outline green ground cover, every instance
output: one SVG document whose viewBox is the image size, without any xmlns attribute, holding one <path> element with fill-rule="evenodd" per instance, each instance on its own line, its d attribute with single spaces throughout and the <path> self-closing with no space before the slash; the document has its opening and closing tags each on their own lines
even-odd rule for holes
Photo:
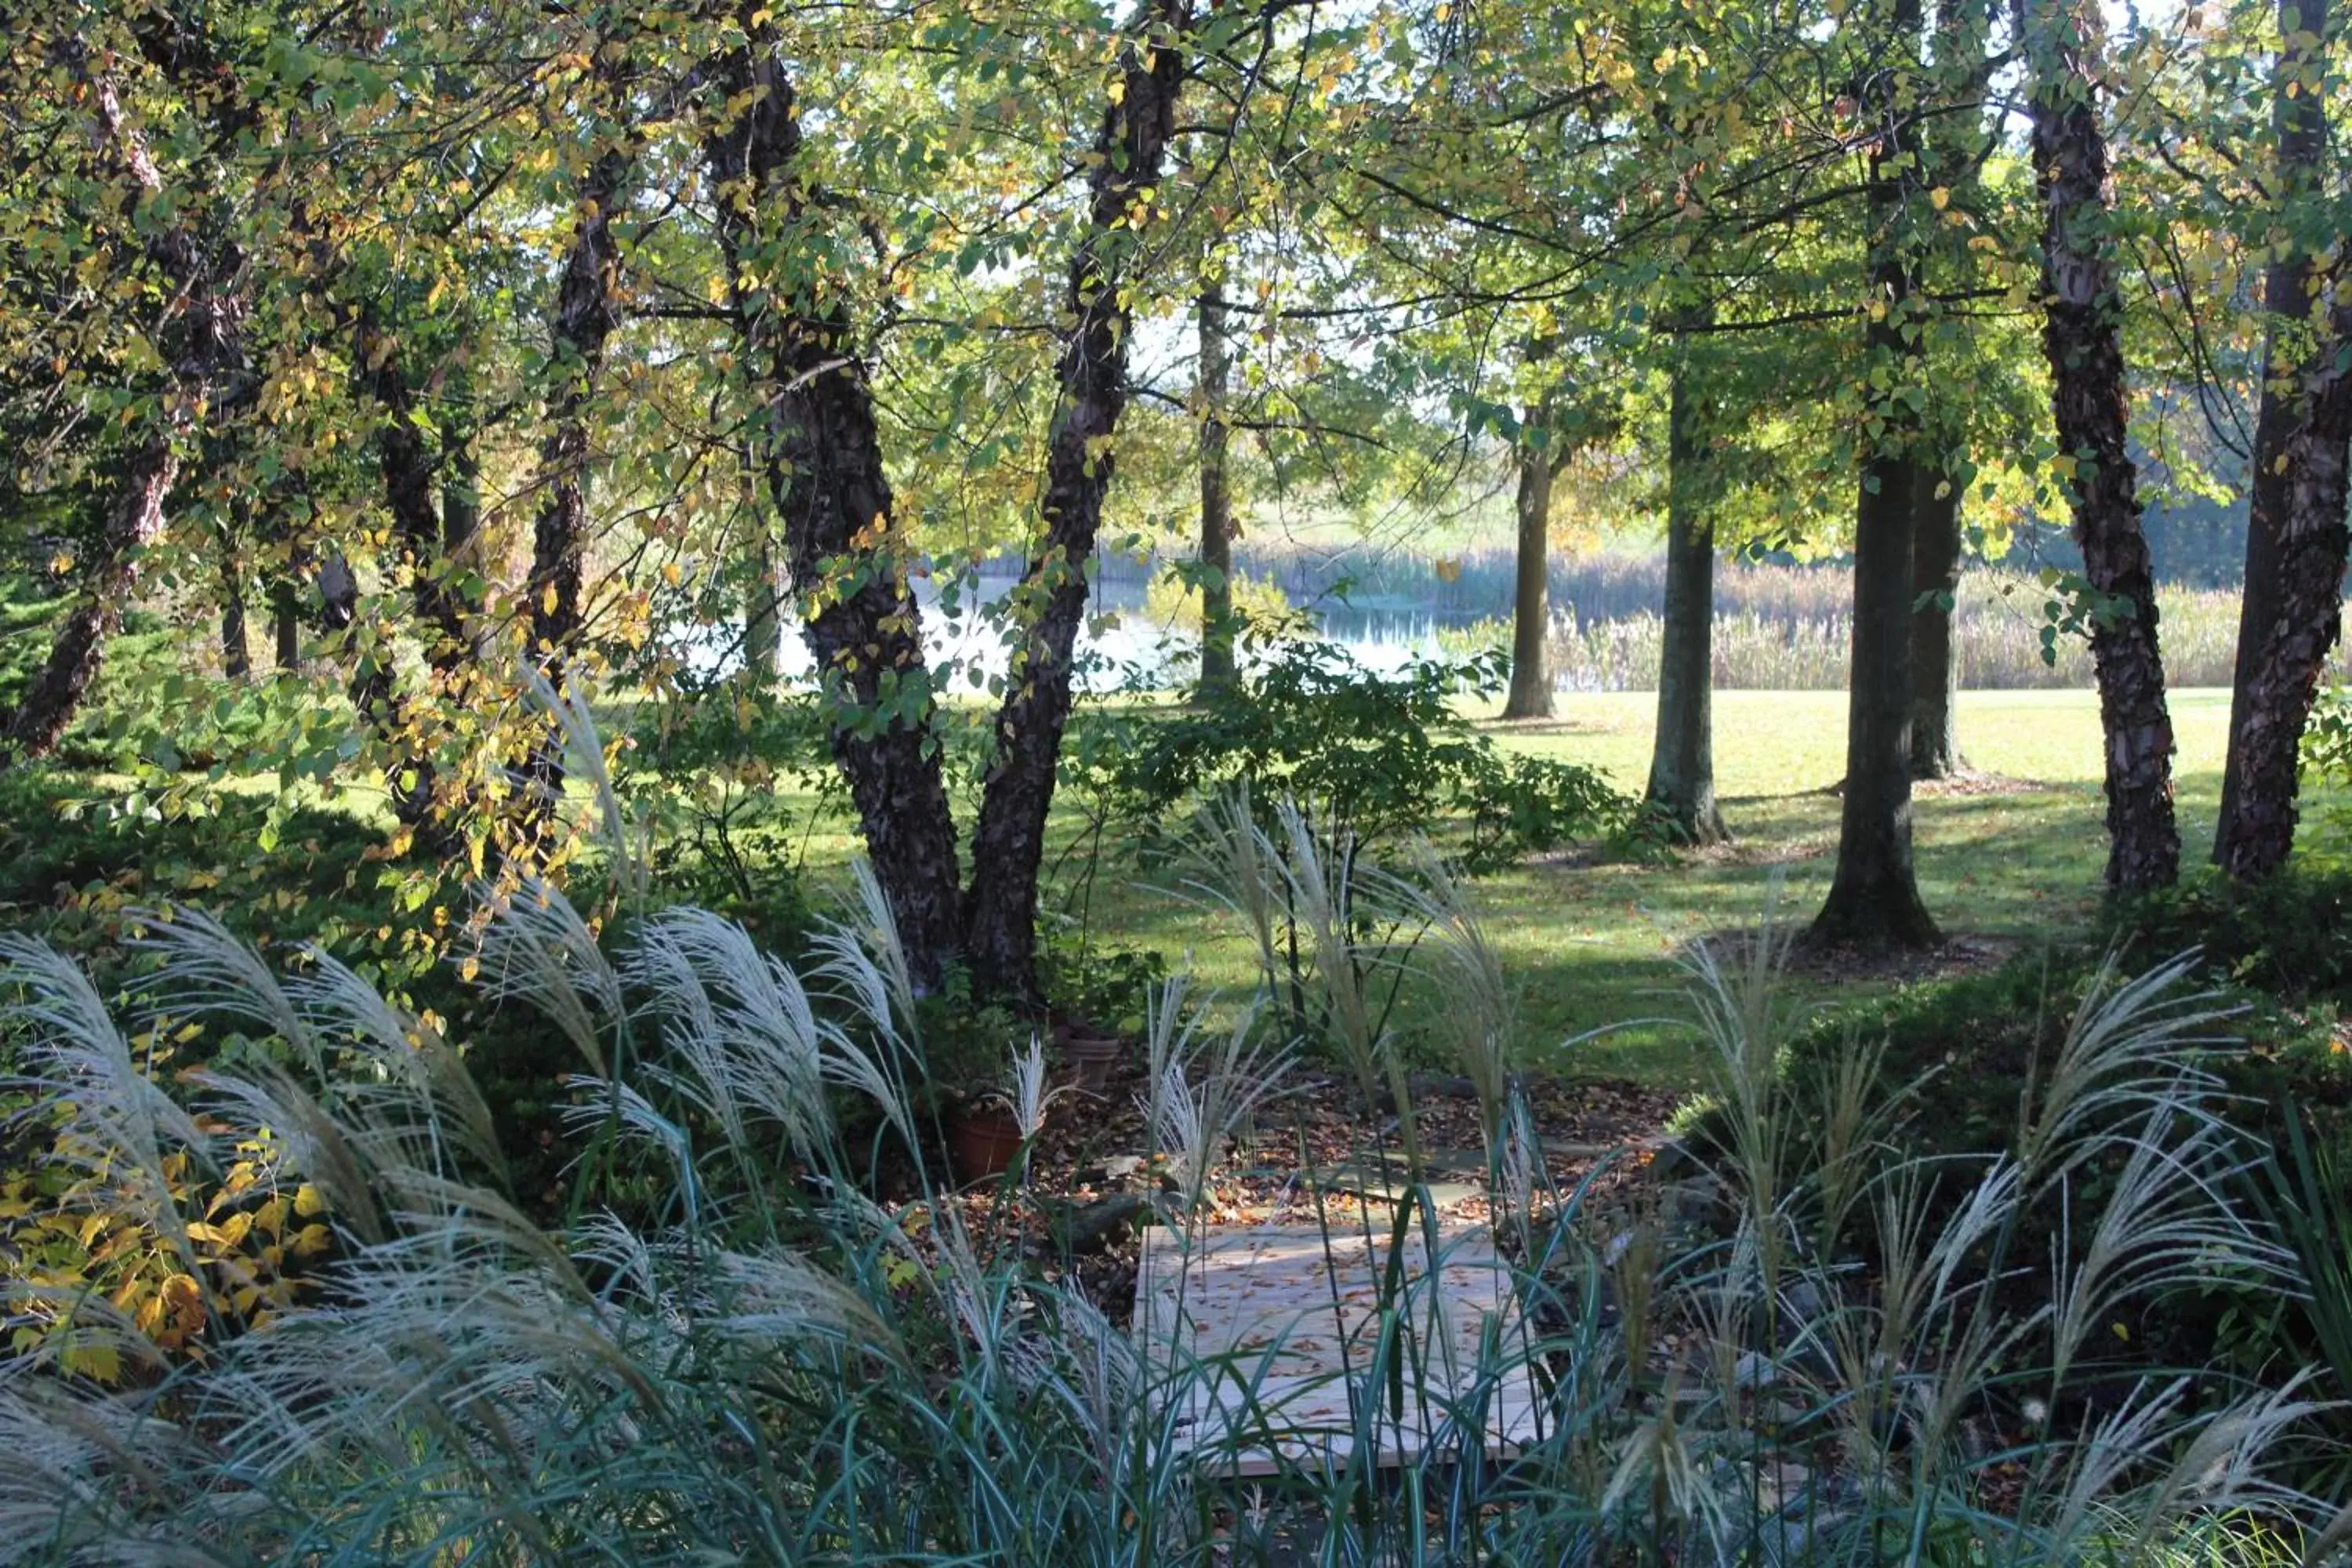
<svg viewBox="0 0 2352 1568">
<path fill-rule="evenodd" d="M 1735 844 L 1661 862 L 1578 851 L 1540 857 L 1474 883 L 1473 892 L 1522 992 L 1522 1049 L 1549 1068 L 1680 1087 L 1696 1079 L 1695 1049 L 1680 1028 L 1651 1023 L 1677 983 L 1672 956 L 1693 935 L 1753 922 L 1770 905 L 1790 921 L 1808 918 L 1825 890 L 1834 858 L 1845 700 L 1841 692 L 1728 691 L 1716 697 L 1717 773 Z M 1948 932 L 1985 959 L 2086 933 L 2096 910 L 2105 852 L 2095 697 L 2088 691 L 1985 691 L 1961 696 L 1962 750 L 1986 780 L 1960 790 L 1930 789 L 1917 802 L 1916 839 L 1924 895 Z M 1056 850 L 1045 887 L 1049 940 L 1064 956 L 1116 950 L 1156 951 L 1207 984 L 1238 994 L 1255 978 L 1235 921 L 1170 894 L 1171 874 L 1139 865 L 1115 830 L 1089 876 L 1085 789 L 1067 778 L 1057 800 Z M 824 908 L 856 841 L 838 791 L 816 789 L 823 769 L 746 786 L 761 796 L 731 831 L 754 888 L 739 910 L 760 930 L 761 902 L 798 903 L 788 885 L 797 874 L 809 904 Z M 102 842 L 26 846 L 8 902 L 58 909 L 67 889 L 112 879 L 120 891 L 98 906 L 205 893 L 177 873 L 237 858 L 196 822 L 169 835 L 172 851 L 127 821 Z M 1654 700 L 1648 693 L 1562 694 L 1554 721 L 1487 726 L 1507 745 L 1598 767 L 1627 793 L 1639 792 L 1646 769 Z M 2228 694 L 2192 689 L 2173 694 L 2185 865 L 2202 864 L 2218 798 Z M 320 879 L 287 868 L 310 898 L 342 905 L 344 924 L 373 929 L 406 902 L 381 866 L 347 867 L 339 850 Z M 339 788 L 331 804 L 313 797 L 290 843 L 297 861 L 336 847 L 338 816 L 361 816 L 380 832 L 380 791 Z M 105 802 L 134 786 L 117 775 L 52 775 L 43 794 Z M 1797 983 L 1843 1001 L 1895 988 L 1899 976 Z M 667 895 L 723 903 L 722 889 L 698 882 L 675 860 Z M 226 793 L 258 806 L 265 781 L 229 779 Z M 463 906 L 455 889 L 439 889 L 414 913 Z M 232 811 L 220 831 L 245 833 L 244 817 Z M 309 922 L 287 911 L 282 924 L 307 936 Z M 657 760 L 647 751 L 635 759 L 643 777 Z M 629 721 L 617 708 L 605 715 L 614 730 Z"/>
<path fill-rule="evenodd" d="M 1696 1081 L 1698 1059 L 1678 1026 L 1633 1023 L 1659 1013 L 1675 981 L 1673 953 L 1693 935 L 1752 922 L 1776 900 L 1780 917 L 1802 921 L 1821 902 L 1833 868 L 1839 801 L 1826 790 L 1843 773 L 1845 701 L 1843 693 L 1738 691 L 1715 697 L 1717 775 L 1736 843 L 1664 864 L 1570 855 L 1543 858 L 1475 883 L 1475 895 L 1521 984 L 1526 1047 L 1559 1068 L 1677 1085 Z M 1989 779 L 1964 791 L 1922 793 L 1915 826 L 1923 894 L 1948 933 L 1990 957 L 2084 933 L 2095 912 L 2105 851 L 2095 695 L 2088 691 L 1964 692 L 1960 719 L 1963 753 Z M 1507 743 L 1601 767 L 1622 790 L 1639 792 L 1646 773 L 1655 699 L 1648 693 L 1562 694 L 1554 721 L 1492 726 Z M 1097 889 L 1094 926 L 1117 942 L 1189 953 L 1205 980 L 1240 984 L 1244 958 L 1222 921 L 1111 871 Z M 2229 702 L 2226 690 L 2188 690 L 2172 695 L 2185 866 L 2203 863 L 2217 807 Z M 1815 983 L 1810 989 L 1843 999 L 1896 985 L 1894 978 Z M 1604 1027 L 1610 1033 L 1564 1047 L 1562 1043 Z"/>
</svg>

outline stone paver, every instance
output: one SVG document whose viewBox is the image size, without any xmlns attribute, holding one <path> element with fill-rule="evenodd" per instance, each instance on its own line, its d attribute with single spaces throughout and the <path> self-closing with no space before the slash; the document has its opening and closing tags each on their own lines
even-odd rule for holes
<svg viewBox="0 0 2352 1568">
<path fill-rule="evenodd" d="M 1374 1365 L 1383 1331 L 1381 1295 L 1391 1238 L 1293 1225 L 1199 1230 L 1188 1238 L 1158 1226 L 1147 1232 L 1138 1278 L 1136 1331 L 1157 1373 L 1154 1384 L 1181 1402 L 1177 1439 L 1187 1450 L 1221 1455 L 1220 1468 L 1244 1475 L 1274 1472 L 1286 1460 L 1346 1462 L 1367 1424 L 1376 1429 L 1379 1465 L 1483 1450 L 1490 1456 L 1507 1452 L 1535 1437 L 1536 1398 L 1507 1275 L 1484 1226 L 1454 1222 L 1439 1228 L 1433 1262 L 1426 1233 L 1417 1226 L 1404 1243 L 1402 1289 L 1395 1296 L 1398 1354 L 1404 1363 L 1402 1409 L 1391 1407 L 1392 1378 Z M 1486 1399 L 1477 1434 L 1465 1431 L 1473 1391 Z M 1492 1327 L 1497 1347 L 1482 1373 L 1480 1344 Z M 1369 1400 L 1372 1408 L 1359 1421 L 1354 1404 Z M 1167 1378 L 1168 1371 L 1191 1367 L 1193 1375 Z"/>
</svg>

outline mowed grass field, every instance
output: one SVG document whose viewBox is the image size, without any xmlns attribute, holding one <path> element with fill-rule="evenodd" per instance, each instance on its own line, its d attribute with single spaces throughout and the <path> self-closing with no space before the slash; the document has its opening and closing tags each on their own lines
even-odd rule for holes
<svg viewBox="0 0 2352 1568">
<path fill-rule="evenodd" d="M 1825 790 L 1843 773 L 1844 693 L 1728 691 L 1715 694 L 1715 768 L 1734 844 L 1660 864 L 1550 858 L 1473 883 L 1473 893 L 1523 991 L 1524 1044 L 1531 1058 L 1556 1068 L 1682 1086 L 1697 1079 L 1694 1042 L 1678 1025 L 1676 950 L 1696 934 L 1756 922 L 1769 910 L 1801 924 L 1820 906 L 1833 868 L 1840 801 Z M 2106 849 L 2096 699 L 2091 691 L 1985 691 L 1961 695 L 1959 727 L 1964 757 L 1984 777 L 1966 790 L 1925 789 L 1916 802 L 1915 837 L 1923 896 L 1949 937 L 1984 960 L 2083 931 L 2095 915 Z M 1504 743 L 1601 767 L 1629 794 L 1645 784 L 1655 700 L 1650 693 L 1561 694 L 1554 721 L 1490 726 Z M 1201 979 L 1230 986 L 1247 983 L 1247 953 L 1226 925 L 1108 867 L 1094 894 L 1093 929 L 1112 942 L 1189 954 Z M 2201 865 L 2210 848 L 2224 751 L 2229 695 L 2221 689 L 2172 694 L 2184 866 Z M 1902 983 L 1889 978 L 1792 984 L 1826 1000 Z"/>
<path fill-rule="evenodd" d="M 1533 1066 L 1682 1087 L 1696 1082 L 1700 1067 L 1691 1034 L 1672 1020 L 1681 1012 L 1675 955 L 1692 937 L 1775 917 L 1801 925 L 1817 910 L 1833 870 L 1840 801 L 1827 790 L 1843 773 L 1844 693 L 1730 690 L 1715 694 L 1715 766 L 1734 844 L 1663 860 L 1615 860 L 1585 853 L 1545 857 L 1470 884 L 1470 892 L 1522 991 L 1521 1049 Z M 1984 962 L 2084 931 L 2096 913 L 2105 852 L 2095 695 L 2088 690 L 1964 692 L 1960 704 L 1961 749 L 1981 778 L 1964 791 L 1928 786 L 1916 801 L 1915 836 L 1923 895 L 1965 962 Z M 1092 879 L 1086 879 L 1083 821 L 1071 790 L 1058 795 L 1043 911 L 1061 944 L 1157 950 L 1205 986 L 1238 996 L 1255 984 L 1254 957 L 1236 921 L 1164 891 L 1167 874 L 1139 869 L 1113 833 Z M 1655 699 L 1648 693 L 1560 694 L 1556 720 L 1529 725 L 1479 720 L 1502 744 L 1600 767 L 1624 793 L 1638 794 L 1646 778 Z M 772 827 L 755 853 L 802 869 L 816 907 L 829 908 L 858 839 L 840 792 L 783 781 L 760 814 Z M 2172 694 L 2184 866 L 2202 865 L 2210 841 L 2225 740 L 2228 692 L 2191 689 Z M 1904 983 L 1895 976 L 1848 976 L 1835 982 L 1791 978 L 1800 995 L 1843 1001 Z M 380 792 L 363 784 L 339 790 L 331 808 L 384 826 Z M 228 791 L 266 794 L 273 780 L 228 780 Z M 133 780 L 96 778 L 100 792 L 128 791 Z"/>
</svg>

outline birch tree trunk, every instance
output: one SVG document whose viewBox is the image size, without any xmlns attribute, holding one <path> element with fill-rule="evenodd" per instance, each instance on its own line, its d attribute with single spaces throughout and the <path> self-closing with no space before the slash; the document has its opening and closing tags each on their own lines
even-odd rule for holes
<svg viewBox="0 0 2352 1568">
<path fill-rule="evenodd" d="M 2053 416 L 2061 460 L 2070 462 L 2074 531 L 2090 584 L 2106 603 L 2095 618 L 2092 639 L 2105 740 L 2110 889 L 2127 892 L 2168 885 L 2177 878 L 2179 845 L 2173 807 L 2172 730 L 2167 704 L 2150 563 L 2126 442 L 2127 396 L 2109 230 L 2111 202 L 2108 151 L 2097 104 L 2104 24 L 2094 0 L 2018 0 L 2019 37 L 2024 40 L 2032 123 L 2032 150 L 2042 219 L 2043 342 L 2052 374 Z"/>
<path fill-rule="evenodd" d="M 1133 217 L 1145 192 L 1159 187 L 1185 69 L 1192 0 L 1153 0 L 1139 38 L 1124 54 L 1122 91 L 1105 114 L 1092 167 L 1088 230 L 1070 265 L 1064 309 L 1072 322 L 1058 370 L 1060 391 L 1041 508 L 1045 535 L 1014 594 L 1028 629 L 1013 650 L 972 848 L 972 870 L 964 902 L 966 945 L 976 984 L 1026 1004 L 1038 1001 L 1034 921 L 1045 829 L 1055 782 L 1055 762 L 1072 701 L 1072 658 L 1088 590 L 1087 570 L 1113 471 L 1112 442 L 1129 395 L 1126 379 L 1131 318 L 1121 294 L 1141 233 Z"/>
</svg>

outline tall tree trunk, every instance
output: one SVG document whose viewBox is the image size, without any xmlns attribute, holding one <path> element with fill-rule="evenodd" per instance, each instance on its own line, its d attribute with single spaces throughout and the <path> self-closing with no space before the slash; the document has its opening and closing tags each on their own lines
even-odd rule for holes
<svg viewBox="0 0 2352 1568">
<path fill-rule="evenodd" d="M 1921 16 L 1918 0 L 1893 0 L 1890 59 L 1865 99 L 1881 127 L 1869 159 L 1867 180 L 1872 321 L 1865 336 L 1871 373 L 1895 393 L 1875 407 L 1862 469 L 1855 532 L 1854 594 L 1846 765 L 1837 859 L 1832 889 L 1811 929 L 1818 941 L 1874 948 L 1930 946 L 1941 938 L 1919 895 L 1913 856 L 1909 747 L 1911 580 L 1920 431 L 1916 409 L 1900 394 L 1916 386 L 1925 372 L 1915 332 L 1906 341 L 1914 300 L 1907 196 L 1915 156 L 1910 128 Z"/>
<path fill-rule="evenodd" d="M 2249 697 L 2261 666 L 2269 630 L 2280 622 L 2281 551 L 2275 530 L 2285 515 L 2285 475 L 2277 466 L 2294 420 L 2284 398 L 2268 384 L 2278 371 L 2276 347 L 2266 349 L 2265 384 L 2260 395 L 2252 458 L 2249 461 L 2247 533 L 2222 784 L 2211 858 L 2218 866 L 2240 813 L 2239 802 L 2244 769 L 2243 734 L 2250 714 Z M 2294 297 L 2273 287 L 2272 276 L 2282 268 L 2276 261 L 2265 271 L 2265 301 Z"/>
<path fill-rule="evenodd" d="M 2105 740 L 2110 889 L 2129 891 L 2168 885 L 2177 878 L 2179 848 L 2170 766 L 2173 735 L 2166 698 L 2151 571 L 2126 439 L 2127 395 L 2117 310 L 2117 282 L 2109 245 L 2110 197 L 2108 153 L 2096 103 L 2103 23 L 2095 0 L 2018 0 L 2019 37 L 2025 41 L 2032 121 L 2032 154 L 2042 216 L 2043 348 L 2051 368 L 2057 447 L 2074 465 L 2071 480 L 2074 528 L 2090 584 L 2105 599 L 2091 633 Z"/>
<path fill-rule="evenodd" d="M 1514 633 L 1511 674 L 1503 716 L 1507 719 L 1545 719 L 1553 715 L 1553 691 L 1546 647 L 1549 626 L 1549 518 L 1557 455 L 1549 441 L 1539 443 L 1528 437 L 1539 430 L 1556 440 L 1558 432 L 1551 430 L 1547 403 L 1528 408 L 1524 433 L 1517 447 L 1517 482 L 1515 502 L 1517 528 L 1515 570 Z"/>
<path fill-rule="evenodd" d="M 482 501 L 477 432 L 463 421 L 464 415 L 455 412 L 444 416 L 441 471 L 441 510 L 444 554 L 455 564 L 473 564 L 481 524 Z M 468 641 L 478 655 L 480 637 L 478 627 Z"/>
<path fill-rule="evenodd" d="M 370 304 L 360 309 L 355 324 L 361 378 L 383 416 L 375 436 L 379 468 L 396 537 L 405 553 L 417 632 L 425 643 L 428 664 L 441 678 L 454 677 L 469 664 L 470 638 L 461 598 L 455 590 L 445 528 L 438 503 L 441 488 L 440 463 L 421 428 L 420 411 L 409 384 L 401 341 Z"/>
<path fill-rule="evenodd" d="M 1206 283 L 1198 300 L 1198 346 L 1202 416 L 1199 465 L 1201 522 L 1198 562 L 1203 570 L 1200 693 L 1205 697 L 1232 689 L 1236 677 L 1232 546 L 1234 531 L 1228 468 L 1228 431 L 1224 417 L 1230 395 L 1232 357 L 1227 330 L 1226 302 L 1220 279 Z"/>
<path fill-rule="evenodd" d="M 577 191 L 578 220 L 557 292 L 550 335 L 557 381 L 549 401 L 549 427 L 540 447 L 543 490 L 534 521 L 532 562 L 528 582 L 530 619 L 530 657 L 552 686 L 562 689 L 583 633 L 584 563 L 590 527 L 591 419 L 608 340 L 615 325 L 620 261 L 612 219 L 625 203 L 634 161 L 625 130 L 597 153 Z M 551 721 L 537 737 L 527 769 L 530 826 L 542 832 L 562 795 L 565 773 L 562 736 Z M 619 117 L 629 83 L 621 44 L 601 37 L 593 40 L 597 86 L 611 100 L 596 115 Z"/>
<path fill-rule="evenodd" d="M 269 584 L 273 640 L 273 665 L 279 671 L 294 671 L 300 663 L 301 635 L 300 595 L 298 584 L 291 575 L 275 577 Z"/>
<path fill-rule="evenodd" d="M 169 436 L 158 431 L 131 454 L 115 495 L 95 563 L 84 578 L 76 605 L 52 640 L 51 650 L 7 723 L 0 749 L 0 764 L 43 757 L 55 748 L 100 670 L 106 641 L 115 630 L 137 584 L 140 554 L 160 536 L 165 502 L 180 468 Z"/>
<path fill-rule="evenodd" d="M 1969 474 L 1967 387 L 1942 386 L 1931 389 L 1932 426 L 1916 508 L 1911 640 L 1912 729 L 1911 763 L 1914 780 L 1947 779 L 1964 768 L 1958 742 L 1956 701 L 1960 674 L 1954 626 L 1963 545 L 1962 521 Z M 1937 0 L 1932 36 L 1935 110 L 1921 130 L 1922 184 L 1945 191 L 1946 217 L 1980 210 L 1980 167 L 1993 142 L 1984 129 L 1982 107 L 1997 61 L 1990 47 L 1994 0 Z M 1932 226 L 1947 275 L 1962 293 L 1975 287 L 1982 269 L 1965 240 L 1969 229 L 1938 221 Z"/>
<path fill-rule="evenodd" d="M 2327 654 L 2336 641 L 2345 555 L 2343 474 L 2346 459 L 2342 406 L 2352 397 L 2336 357 L 2352 340 L 2352 303 L 2340 303 L 2318 322 L 2312 317 L 2327 310 L 2316 258 L 2306 245 L 2292 241 L 2273 255 L 2264 276 L 2264 305 L 2272 319 L 2251 470 L 2247 551 L 2226 765 L 2213 857 L 2235 879 L 2265 877 L 2285 861 L 2297 822 L 2298 747 Z M 2278 23 L 2282 39 L 2273 93 L 2277 196 L 2282 205 L 2320 195 L 2329 128 L 2325 92 L 2317 89 L 2330 20 L 2330 0 L 2279 0 Z"/>
<path fill-rule="evenodd" d="M 339 552 L 331 554 L 319 569 L 321 626 L 331 637 L 341 637 L 352 663 L 347 692 L 359 719 L 373 731 L 382 750 L 388 795 L 396 820 L 412 830 L 426 827 L 433 812 L 436 773 L 419 728 L 394 684 L 391 648 L 363 636 L 359 622 L 360 599 L 357 574 L 348 560 Z"/>
<path fill-rule="evenodd" d="M 220 541 L 221 553 L 217 565 L 222 594 L 220 628 L 223 671 L 230 679 L 243 679 L 251 673 L 251 658 L 247 634 L 245 588 L 234 539 L 225 534 Z"/>
<path fill-rule="evenodd" d="M 782 597 L 771 535 L 761 511 L 750 542 L 750 579 L 745 593 L 744 679 L 757 689 L 772 689 L 781 678 Z"/>
<path fill-rule="evenodd" d="M 1667 553 L 1656 721 L 1644 810 L 1675 842 L 1696 845 L 1719 842 L 1729 837 L 1717 805 L 1712 763 L 1711 714 L 1715 549 L 1710 486 L 1705 482 L 1706 442 L 1691 368 L 1685 354 L 1675 364 L 1669 399 Z"/>
<path fill-rule="evenodd" d="M 79 596 L 23 699 L 0 729 L 0 766 L 45 755 L 54 749 L 100 672 L 105 648 L 136 588 L 142 554 L 161 534 L 165 504 L 181 468 L 173 443 L 194 430 L 194 410 L 210 405 L 214 413 L 249 395 L 250 386 L 225 384 L 243 369 L 246 302 L 241 290 L 242 256 L 224 237 L 168 221 L 146 225 L 143 255 L 172 300 L 153 335 L 167 355 L 169 384 L 156 427 L 128 454 L 98 548 L 92 554 Z M 79 78 L 96 118 L 93 142 L 131 185 L 126 206 L 134 218 L 165 194 L 163 180 L 137 122 L 125 111 L 112 77 L 91 70 L 86 48 L 75 39 L 62 46 L 68 68 Z"/>
<path fill-rule="evenodd" d="M 792 84 L 776 56 L 773 25 L 745 9 L 748 47 L 722 59 L 717 77 L 730 106 L 705 140 L 737 338 L 761 408 L 752 439 L 783 530 L 791 583 L 803 607 L 803 629 L 830 718 L 833 752 L 849 785 L 873 866 L 919 983 L 933 984 L 961 949 L 956 836 L 931 727 L 935 701 L 922 652 L 919 607 L 909 589 L 903 540 L 896 528 L 867 376 L 839 306 L 767 292 L 755 279 L 785 275 L 773 252 L 785 241 L 763 228 L 762 218 L 798 219 L 810 196 L 791 168 L 801 143 Z M 851 572 L 836 580 L 827 563 L 844 560 Z"/>
<path fill-rule="evenodd" d="M 1959 666 L 1954 634 L 1956 603 L 1960 581 L 1962 482 L 1937 466 L 1924 465 L 1917 475 L 1920 490 L 1914 502 L 1915 532 L 1911 585 L 1914 604 L 1909 639 L 1911 700 L 1910 767 L 1914 781 L 1950 779 L 1962 768 L 1958 738 L 1957 713 Z"/>
<path fill-rule="evenodd" d="M 2347 528 L 2347 459 L 2352 454 L 2352 300 L 2339 292 L 2327 329 L 2298 379 L 2298 420 L 2283 440 L 2279 458 L 2287 481 L 2273 527 L 2277 558 L 2272 622 L 2263 631 L 2255 668 L 2246 685 L 2242 716 L 2231 740 L 2239 768 L 2239 786 L 2230 816 L 2221 824 L 2218 859 L 2231 877 L 2242 880 L 2268 876 L 2285 862 L 2297 824 L 2300 742 L 2330 653 L 2339 638 L 2343 584 L 2352 534 Z"/>
<path fill-rule="evenodd" d="M 1152 0 L 1145 19 L 1150 37 L 1127 47 L 1122 92 L 1105 115 L 1091 176 L 1089 226 L 1070 268 L 1065 309 L 1074 322 L 1059 366 L 1059 399 L 1041 507 L 1045 536 L 1016 591 L 1016 605 L 1034 616 L 1015 650 L 995 726 L 995 747 L 973 840 L 972 873 L 965 896 L 965 938 L 975 978 L 988 989 L 1028 1004 L 1038 1000 L 1034 920 L 1045 826 L 1055 779 L 1055 762 L 1072 700 L 1072 656 L 1088 588 L 1087 574 L 1114 466 L 1110 448 L 1128 395 L 1126 374 L 1131 314 L 1120 297 L 1127 266 L 1139 237 L 1133 216 L 1160 181 L 1186 63 L 1192 0 Z"/>
</svg>

